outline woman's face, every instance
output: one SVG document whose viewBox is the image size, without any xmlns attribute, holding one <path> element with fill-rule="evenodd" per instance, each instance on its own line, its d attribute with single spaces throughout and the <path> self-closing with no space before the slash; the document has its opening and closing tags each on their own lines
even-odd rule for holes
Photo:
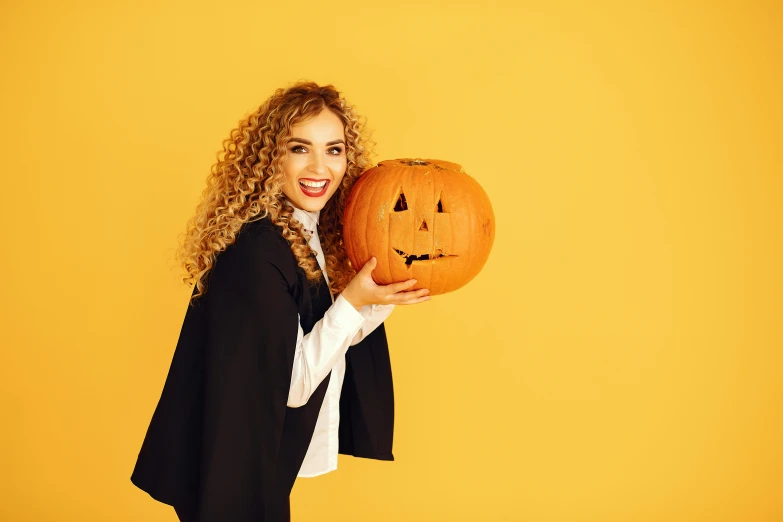
<svg viewBox="0 0 783 522">
<path fill-rule="evenodd" d="M 324 109 L 317 116 L 292 126 L 291 138 L 287 145 L 287 151 L 283 161 L 285 180 L 282 190 L 285 195 L 294 206 L 307 211 L 320 211 L 339 187 L 347 167 L 344 127 L 339 117 L 330 110 Z"/>
</svg>

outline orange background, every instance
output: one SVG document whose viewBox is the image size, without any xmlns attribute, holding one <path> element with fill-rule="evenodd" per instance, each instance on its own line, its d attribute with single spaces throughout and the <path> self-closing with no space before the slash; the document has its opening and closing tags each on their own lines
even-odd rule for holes
<svg viewBox="0 0 783 522">
<path fill-rule="evenodd" d="M 646 521 L 783 521 L 783 276 L 782 218 L 783 16 L 777 2 L 395 2 L 388 7 L 367 2 L 193 2 L 4 2 L 0 22 L 3 257 L 0 462 L 0 521 L 175 521 L 174 511 L 131 486 L 130 474 L 169 366 L 191 290 L 181 284 L 172 256 L 222 141 L 240 118 L 261 104 L 276 88 L 303 78 L 336 85 L 370 122 L 379 158 L 428 157 L 458 162 L 487 190 L 497 217 L 497 239 L 486 267 L 467 287 L 426 303 L 396 310 L 387 323 L 396 388 L 395 463 L 341 457 L 336 473 L 298 481 L 292 495 L 293 521 Z"/>
</svg>

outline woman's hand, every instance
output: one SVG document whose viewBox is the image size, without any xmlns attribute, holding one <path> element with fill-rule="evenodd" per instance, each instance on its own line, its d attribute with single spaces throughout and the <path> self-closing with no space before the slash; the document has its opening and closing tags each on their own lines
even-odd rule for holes
<svg viewBox="0 0 783 522">
<path fill-rule="evenodd" d="M 372 278 L 371 274 L 377 264 L 376 258 L 372 257 L 354 277 L 342 292 L 343 297 L 357 310 L 367 304 L 399 304 L 403 305 L 419 303 L 430 299 L 428 288 L 412 291 L 404 291 L 417 283 L 414 279 L 383 286 L 377 285 Z"/>
</svg>

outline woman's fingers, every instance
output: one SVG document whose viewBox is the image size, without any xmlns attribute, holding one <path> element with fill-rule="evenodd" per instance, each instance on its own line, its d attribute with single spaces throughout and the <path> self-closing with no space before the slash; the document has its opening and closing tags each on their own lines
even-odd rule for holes
<svg viewBox="0 0 783 522">
<path fill-rule="evenodd" d="M 429 289 L 419 289 L 419 290 L 404 292 L 399 292 L 388 296 L 387 301 L 392 304 L 413 304 L 430 299 L 429 293 Z"/>
<path fill-rule="evenodd" d="M 431 296 L 427 295 L 414 299 L 413 299 L 399 303 L 401 305 L 410 305 L 419 303 L 430 300 Z"/>
<path fill-rule="evenodd" d="M 383 287 L 383 291 L 389 294 L 396 294 L 411 287 L 415 285 L 417 281 L 416 279 L 409 279 L 409 280 L 397 283 L 390 284 Z"/>
<path fill-rule="evenodd" d="M 359 272 L 371 277 L 370 275 L 376 266 L 377 264 L 377 258 L 373 257 L 365 263 Z"/>
</svg>

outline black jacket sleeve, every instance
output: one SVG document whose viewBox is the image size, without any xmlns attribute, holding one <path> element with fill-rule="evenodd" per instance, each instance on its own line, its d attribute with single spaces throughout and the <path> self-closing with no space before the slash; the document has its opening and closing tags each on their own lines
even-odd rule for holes
<svg viewBox="0 0 783 522">
<path fill-rule="evenodd" d="M 212 292 L 207 320 L 209 327 L 205 368 L 204 435 L 202 455 L 199 513 L 199 522 L 257 521 L 268 519 L 266 511 L 279 509 L 279 504 L 288 502 L 288 492 L 277 483 L 277 460 L 286 412 L 298 326 L 298 307 L 293 295 L 296 279 L 295 273 L 285 273 L 289 264 L 284 256 L 291 257 L 287 244 L 281 244 L 273 234 L 244 236 L 232 251 L 221 253 L 216 263 L 208 292 Z"/>
<path fill-rule="evenodd" d="M 189 513 L 200 522 L 257 522 L 279 520 L 277 514 L 287 509 L 289 489 L 278 478 L 278 457 L 284 425 L 297 332 L 298 300 L 301 286 L 288 244 L 279 234 L 256 227 L 254 232 L 240 233 L 235 242 L 217 256 L 216 263 L 208 274 L 207 293 L 189 306 L 166 383 L 143 444 L 131 480 L 154 498 Z"/>
</svg>

